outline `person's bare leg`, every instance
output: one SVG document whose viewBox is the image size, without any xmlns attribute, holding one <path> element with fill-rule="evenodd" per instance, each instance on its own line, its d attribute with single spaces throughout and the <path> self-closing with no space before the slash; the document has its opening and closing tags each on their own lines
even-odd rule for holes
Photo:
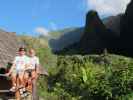
<svg viewBox="0 0 133 100">
<path fill-rule="evenodd" d="M 16 86 L 16 74 L 12 74 L 11 76 L 12 82 L 12 86 Z"/>
<path fill-rule="evenodd" d="M 26 86 L 28 82 L 29 76 L 29 75 L 26 71 L 24 74 L 24 83 L 25 85 L 23 86 Z"/>
<path fill-rule="evenodd" d="M 20 86 L 24 86 L 25 85 L 24 80 L 24 72 L 22 72 L 20 73 L 19 74 Z"/>
<path fill-rule="evenodd" d="M 16 74 L 14 73 L 11 74 L 12 87 L 10 90 L 13 91 L 17 90 L 16 89 Z"/>
<path fill-rule="evenodd" d="M 16 85 L 16 89 L 15 94 L 16 100 L 21 100 L 21 98 L 20 93 L 18 88 L 20 84 L 19 77 L 18 78 L 17 73 L 14 77 L 14 85 Z"/>
<path fill-rule="evenodd" d="M 17 90 L 15 94 L 16 100 L 21 100 L 21 98 L 19 90 Z"/>
</svg>

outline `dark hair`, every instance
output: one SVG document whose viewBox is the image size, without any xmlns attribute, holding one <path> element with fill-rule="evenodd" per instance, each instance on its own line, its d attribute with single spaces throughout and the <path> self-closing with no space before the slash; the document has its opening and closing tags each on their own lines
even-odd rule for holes
<svg viewBox="0 0 133 100">
<path fill-rule="evenodd" d="M 26 51 L 26 48 L 22 47 L 20 47 L 18 51 Z"/>
</svg>

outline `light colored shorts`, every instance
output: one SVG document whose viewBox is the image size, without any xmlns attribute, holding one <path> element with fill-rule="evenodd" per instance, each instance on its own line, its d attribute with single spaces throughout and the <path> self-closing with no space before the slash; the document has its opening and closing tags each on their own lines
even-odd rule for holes
<svg viewBox="0 0 133 100">
<path fill-rule="evenodd" d="M 12 72 L 13 75 L 22 75 L 24 72 L 24 70 L 16 70 L 16 68 L 14 68 Z"/>
</svg>

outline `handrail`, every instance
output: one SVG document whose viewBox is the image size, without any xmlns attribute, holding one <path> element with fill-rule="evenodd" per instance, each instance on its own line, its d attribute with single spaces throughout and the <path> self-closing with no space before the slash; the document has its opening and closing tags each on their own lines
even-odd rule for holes
<svg viewBox="0 0 133 100">
<path fill-rule="evenodd" d="M 0 76 L 8 77 L 8 76 L 4 74 L 0 74 Z"/>
<path fill-rule="evenodd" d="M 0 93 L 4 93 L 11 92 L 10 90 L 0 90 Z"/>
</svg>

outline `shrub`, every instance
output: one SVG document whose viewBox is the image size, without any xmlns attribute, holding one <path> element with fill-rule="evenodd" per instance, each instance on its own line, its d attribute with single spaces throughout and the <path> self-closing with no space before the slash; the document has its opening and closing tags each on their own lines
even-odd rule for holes
<svg viewBox="0 0 133 100">
<path fill-rule="evenodd" d="M 128 98 L 132 98 L 132 95 L 128 95 L 133 93 L 132 87 L 133 79 L 133 70 L 132 66 L 133 64 L 132 62 L 133 60 L 129 58 L 121 57 L 123 56 L 107 55 L 106 57 L 97 55 L 95 56 L 59 56 L 58 58 L 58 62 L 56 68 L 58 71 L 49 77 L 48 81 L 50 81 L 49 84 L 51 88 L 50 93 L 54 93 L 59 97 L 60 97 L 64 98 L 59 100 L 72 100 L 72 98 L 78 100 L 114 100 Z"/>
</svg>

